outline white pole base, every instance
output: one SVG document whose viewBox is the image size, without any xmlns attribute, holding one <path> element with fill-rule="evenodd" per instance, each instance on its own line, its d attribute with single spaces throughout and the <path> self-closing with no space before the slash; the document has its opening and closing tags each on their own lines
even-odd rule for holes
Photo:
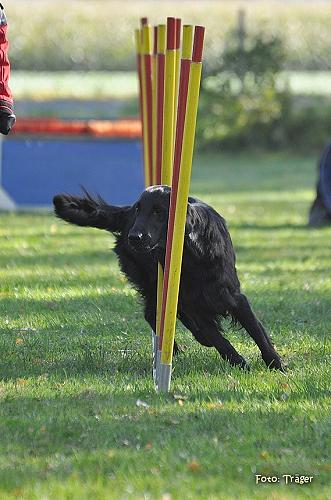
<svg viewBox="0 0 331 500">
<path fill-rule="evenodd" d="M 170 390 L 171 377 L 172 365 L 168 365 L 166 364 L 160 363 L 158 373 L 158 391 L 159 393 L 164 392 L 169 392 Z"/>
<path fill-rule="evenodd" d="M 161 352 L 158 348 L 157 352 L 156 365 L 157 377 L 157 381 L 159 380 L 160 370 L 161 358 L 162 350 Z"/>
<path fill-rule="evenodd" d="M 152 338 L 152 366 L 153 378 L 155 385 L 157 385 L 158 377 L 158 345 L 159 337 L 152 330 L 151 334 Z"/>
</svg>

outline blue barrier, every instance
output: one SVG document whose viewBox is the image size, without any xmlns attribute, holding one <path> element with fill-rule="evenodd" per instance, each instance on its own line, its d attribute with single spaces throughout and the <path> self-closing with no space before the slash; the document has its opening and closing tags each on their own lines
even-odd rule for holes
<svg viewBox="0 0 331 500">
<path fill-rule="evenodd" d="M 70 139 L 34 137 L 30 139 L 24 138 L 16 138 L 3 141 L 2 150 L 1 181 L 2 193 L 10 199 L 17 208 L 25 208 L 50 207 L 55 193 L 65 192 L 79 194 L 81 185 L 93 193 L 97 193 L 113 204 L 121 205 L 130 204 L 135 201 L 144 188 L 141 144 L 139 140 L 68 138 Z"/>
</svg>

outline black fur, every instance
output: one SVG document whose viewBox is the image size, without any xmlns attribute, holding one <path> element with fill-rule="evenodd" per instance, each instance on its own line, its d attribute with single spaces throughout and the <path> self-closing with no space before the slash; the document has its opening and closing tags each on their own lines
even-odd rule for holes
<svg viewBox="0 0 331 500">
<path fill-rule="evenodd" d="M 269 367 L 282 369 L 281 362 L 262 324 L 255 316 L 245 295 L 241 293 L 235 265 L 235 255 L 231 239 L 224 220 L 213 208 L 194 198 L 189 198 L 178 309 L 178 317 L 202 345 L 216 348 L 222 357 L 234 365 L 247 368 L 245 360 L 222 334 L 220 318 L 229 316 L 244 327 L 257 344 L 262 354 L 262 358 Z M 144 299 L 145 318 L 155 332 L 156 313 L 157 261 L 164 265 L 170 191 L 169 186 L 152 186 L 144 191 L 138 201 L 131 206 L 120 207 L 110 206 L 101 198 L 94 199 L 85 190 L 85 197 L 78 197 L 70 195 L 58 195 L 54 197 L 55 212 L 57 216 L 73 224 L 94 227 L 112 232 L 116 236 L 115 252 L 118 257 L 121 269 Z"/>
</svg>

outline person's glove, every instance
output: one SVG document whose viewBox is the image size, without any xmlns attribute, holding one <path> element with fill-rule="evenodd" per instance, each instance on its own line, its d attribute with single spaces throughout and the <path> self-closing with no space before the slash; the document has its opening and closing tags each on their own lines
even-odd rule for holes
<svg viewBox="0 0 331 500">
<path fill-rule="evenodd" d="M 16 121 L 16 118 L 13 111 L 13 100 L 11 91 L 9 87 L 10 65 L 8 54 L 8 42 L 7 33 L 8 25 L 3 6 L 0 2 L 0 133 L 6 135 L 10 132 Z"/>
</svg>

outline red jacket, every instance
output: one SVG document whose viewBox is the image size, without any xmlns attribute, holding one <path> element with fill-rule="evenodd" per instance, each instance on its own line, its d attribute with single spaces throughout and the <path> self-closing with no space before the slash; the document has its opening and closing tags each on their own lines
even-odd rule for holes
<svg viewBox="0 0 331 500">
<path fill-rule="evenodd" d="M 6 17 L 4 12 L 3 7 L 0 2 L 0 101 L 6 101 L 10 103 L 12 110 L 13 101 L 12 94 L 8 84 L 9 80 L 10 72 L 10 64 L 8 56 L 8 44 L 7 31 L 8 27 Z"/>
</svg>

